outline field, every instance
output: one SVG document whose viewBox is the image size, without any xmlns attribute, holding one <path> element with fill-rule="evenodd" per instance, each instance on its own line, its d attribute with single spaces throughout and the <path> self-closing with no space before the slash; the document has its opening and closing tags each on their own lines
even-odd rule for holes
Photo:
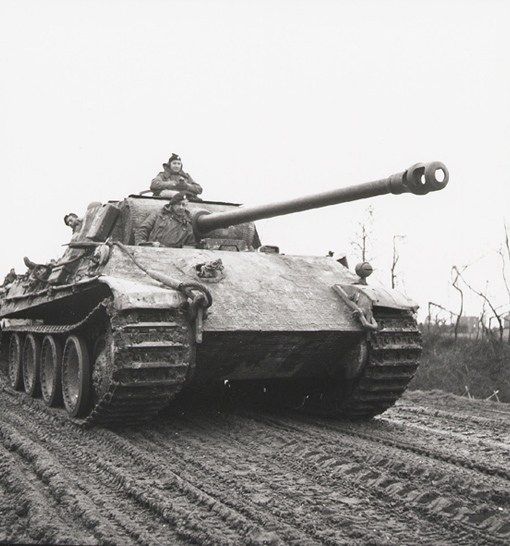
<svg viewBox="0 0 510 546">
<path fill-rule="evenodd" d="M 452 336 L 442 335 L 437 331 L 428 332 L 426 328 L 423 335 L 423 352 L 418 370 L 411 383 L 411 388 L 423 390 L 438 389 L 460 395 L 466 395 L 466 390 L 476 398 L 486 398 L 490 396 L 495 399 L 495 390 L 500 402 L 510 403 L 510 345 L 506 342 L 501 343 L 498 339 L 481 339 L 459 338 L 456 342 Z"/>
<path fill-rule="evenodd" d="M 64 414 L 47 409 L 41 402 L 10 391 L 1 379 L 0 398 L 0 541 L 19 542 L 105 544 L 424 544 L 510 544 L 510 407 L 502 403 L 473 401 L 439 392 L 409 392 L 397 405 L 381 417 L 367 423 L 351 423 L 235 403 L 186 404 L 166 411 L 155 421 L 140 429 L 81 429 L 68 422 Z"/>
</svg>

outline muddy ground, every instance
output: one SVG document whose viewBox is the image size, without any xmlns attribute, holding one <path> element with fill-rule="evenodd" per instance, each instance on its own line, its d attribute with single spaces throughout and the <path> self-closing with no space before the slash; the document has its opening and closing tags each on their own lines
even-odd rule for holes
<svg viewBox="0 0 510 546">
<path fill-rule="evenodd" d="M 68 422 L 64 414 L 46 409 L 41 402 L 9 391 L 0 383 L 0 541 L 18 542 L 102 544 L 416 544 L 510 544 L 510 406 L 503 404 L 474 401 L 440 393 L 409 392 L 394 408 L 372 422 L 356 424 L 238 404 L 194 406 L 165 411 L 157 420 L 140 429 L 83 430 Z"/>
</svg>

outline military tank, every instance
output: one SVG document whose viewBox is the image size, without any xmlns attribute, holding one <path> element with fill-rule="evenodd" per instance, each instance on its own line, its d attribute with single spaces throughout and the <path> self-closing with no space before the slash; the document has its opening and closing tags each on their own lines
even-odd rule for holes
<svg viewBox="0 0 510 546">
<path fill-rule="evenodd" d="M 281 254 L 277 247 L 262 246 L 253 221 L 388 194 L 414 193 L 418 196 L 443 189 L 448 184 L 448 171 L 441 162 L 419 164 L 385 179 L 261 206 L 243 206 L 223 202 L 201 201 L 188 204 L 198 245 L 181 248 L 134 246 L 135 233 L 147 215 L 169 202 L 165 197 L 133 195 L 121 201 L 89 204 L 80 232 L 75 233 L 62 259 L 45 264 L 31 264 L 28 273 L 11 280 L 0 292 L 1 348 L 11 388 L 41 399 L 56 411 L 66 411 L 71 420 L 83 426 L 136 424 L 151 418 L 179 394 L 219 384 L 255 385 L 276 392 L 284 400 L 304 400 L 303 406 L 341 417 L 367 419 L 385 411 L 402 395 L 418 366 L 422 340 L 414 316 L 418 305 L 396 291 L 367 285 L 369 269 L 365 263 L 351 273 L 345 261 L 322 256 L 297 256 Z"/>
</svg>

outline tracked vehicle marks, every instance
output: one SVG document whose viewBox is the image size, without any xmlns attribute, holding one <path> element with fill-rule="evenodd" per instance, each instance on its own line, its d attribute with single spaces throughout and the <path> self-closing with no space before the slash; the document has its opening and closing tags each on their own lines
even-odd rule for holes
<svg viewBox="0 0 510 546">
<path fill-rule="evenodd" d="M 50 541 L 57 535 L 67 542 L 129 544 L 187 543 L 308 544 L 399 543 L 504 544 L 510 542 L 510 497 L 507 479 L 481 468 L 461 466 L 441 456 L 469 446 L 474 461 L 483 465 L 486 446 L 467 435 L 448 437 L 437 430 L 437 421 L 421 412 L 419 429 L 407 423 L 415 413 L 398 406 L 373 422 L 353 425 L 322 417 L 242 408 L 219 412 L 210 406 L 167 410 L 148 427 L 125 429 L 84 429 L 74 426 L 64 413 L 47 408 L 41 400 L 3 391 L 0 395 L 0 506 L 5 517 L 0 523 L 0 540 L 9 539 L 7 524 L 14 521 L 13 505 L 21 507 L 19 527 L 13 529 L 22 541 Z M 431 450 L 427 453 L 408 449 L 408 442 Z M 487 462 L 502 469 L 495 452 Z M 474 421 L 473 430 L 480 433 L 484 426 Z M 407 398 L 404 404 L 417 409 Z"/>
</svg>

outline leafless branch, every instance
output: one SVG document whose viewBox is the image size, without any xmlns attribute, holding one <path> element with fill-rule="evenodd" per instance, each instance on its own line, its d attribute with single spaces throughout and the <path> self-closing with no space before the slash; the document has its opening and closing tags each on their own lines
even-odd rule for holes
<svg viewBox="0 0 510 546">
<path fill-rule="evenodd" d="M 393 235 L 393 253 L 392 257 L 391 276 L 391 288 L 395 290 L 396 282 L 396 267 L 398 263 L 400 257 L 398 251 L 396 241 L 399 239 L 403 239 L 406 237 L 403 235 Z"/>
<path fill-rule="evenodd" d="M 499 314 L 496 308 L 489 299 L 486 294 L 476 289 L 469 284 L 457 269 L 458 276 L 471 291 L 483 299 L 487 304 L 491 310 L 498 323 L 500 341 L 504 340 L 503 339 L 504 331 L 504 325 L 501 314 L 500 312 Z"/>
<path fill-rule="evenodd" d="M 507 252 L 508 259 L 510 260 L 510 245 L 508 229 L 505 221 L 504 223 L 505 240 L 505 244 Z"/>
<path fill-rule="evenodd" d="M 360 251 L 361 261 L 364 262 L 368 260 L 368 251 L 369 241 L 371 237 L 372 233 L 372 227 L 374 211 L 372 206 L 369 206 L 365 212 L 365 217 L 362 221 L 358 223 L 359 231 L 355 235 L 355 240 L 351 243 L 353 247 Z"/>
<path fill-rule="evenodd" d="M 454 338 L 457 342 L 458 335 L 458 331 L 461 317 L 463 312 L 464 304 L 464 295 L 463 290 L 459 287 L 458 283 L 461 277 L 461 274 L 458 268 L 454 265 L 451 270 L 452 278 L 452 286 L 458 291 L 460 299 L 459 312 L 457 313 L 457 317 L 455 322 L 454 331 Z"/>
<path fill-rule="evenodd" d="M 509 301 L 510 301 L 510 286 L 509 286 L 507 277 L 506 272 L 506 261 L 502 246 L 498 251 L 498 255 L 499 255 L 501 260 L 501 264 L 502 276 Z"/>
<path fill-rule="evenodd" d="M 502 264 L 502 274 L 509 301 L 510 303 L 510 288 L 507 277 L 506 272 L 506 260 L 510 261 L 510 246 L 509 235 L 507 225 L 505 220 L 504 223 L 504 242 L 506 250 L 506 259 L 502 248 L 500 248 L 499 253 L 501 258 Z M 507 340 L 510 344 L 510 329 L 509 327 L 508 339 Z"/>
</svg>

